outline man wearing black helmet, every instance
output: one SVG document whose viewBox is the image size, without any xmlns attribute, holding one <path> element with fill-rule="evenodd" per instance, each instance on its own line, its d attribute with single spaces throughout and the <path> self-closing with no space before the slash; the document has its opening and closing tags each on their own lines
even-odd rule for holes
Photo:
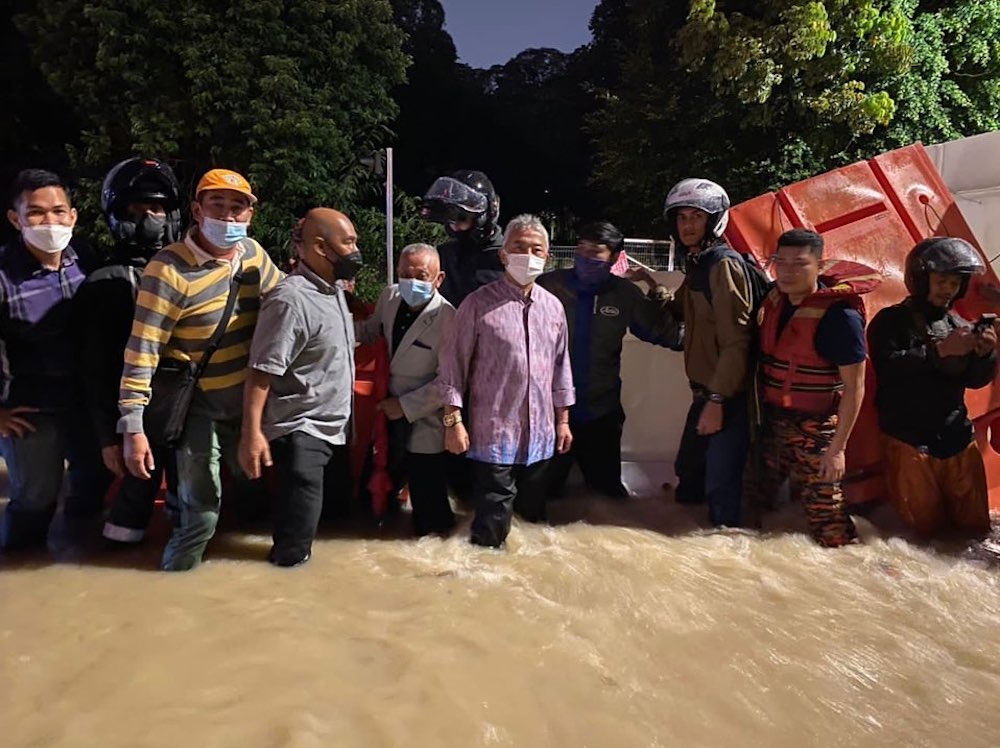
<svg viewBox="0 0 1000 748">
<path fill-rule="evenodd" d="M 505 269 L 498 253 L 504 242 L 504 236 L 499 224 L 499 197 L 486 173 L 473 170 L 459 170 L 448 176 L 439 177 L 424 194 L 421 213 L 425 220 L 443 224 L 451 239 L 437 247 L 440 259 L 440 268 L 444 277 L 438 292 L 457 309 L 466 297 L 481 287 L 504 277 Z M 473 486 L 473 464 L 460 455 L 448 455 L 448 482 L 455 495 L 464 500 L 471 499 Z"/>
<path fill-rule="evenodd" d="M 985 264 L 978 251 L 967 242 L 956 238 L 931 238 L 916 245 L 907 257 L 904 277 L 909 296 L 899 304 L 881 310 L 869 324 L 868 339 L 877 382 L 876 405 L 885 445 L 885 474 L 889 496 L 903 519 L 922 537 L 930 538 L 957 533 L 965 539 L 981 539 L 990 532 L 988 493 L 984 463 L 974 440 L 973 429 L 964 401 L 965 390 L 985 387 L 995 379 L 997 368 L 995 320 L 987 316 L 972 325 L 951 310 L 954 303 L 966 293 L 971 277 L 985 272 Z"/>
<path fill-rule="evenodd" d="M 730 200 L 723 187 L 705 179 L 684 179 L 670 190 L 663 209 L 671 237 L 688 253 L 686 278 L 676 293 L 672 311 L 684 324 L 684 361 L 693 396 L 675 464 L 678 481 L 675 497 L 681 503 L 707 503 L 712 525 L 733 527 L 741 524 L 741 487 L 749 440 L 746 386 L 748 379 L 748 361 L 752 338 L 753 288 L 746 264 L 722 239 L 729 217 Z"/>
<path fill-rule="evenodd" d="M 101 208 L 115 243 L 110 264 L 90 275 L 77 296 L 78 313 L 83 327 L 80 357 L 83 366 L 88 409 L 99 441 L 105 466 L 123 480 L 103 529 L 104 536 L 110 543 L 131 544 L 143 540 L 165 468 L 172 468 L 174 458 L 163 450 L 157 456 L 155 470 L 151 481 L 141 480 L 127 472 L 123 459 L 121 436 L 117 433 L 119 385 L 123 366 L 123 356 L 132 326 L 139 285 L 145 265 L 155 253 L 181 236 L 180 187 L 170 167 L 158 161 L 130 157 L 109 170 L 102 187 Z M 171 494 L 174 481 L 169 479 Z"/>
<path fill-rule="evenodd" d="M 451 175 L 437 178 L 424 196 L 421 214 L 425 220 L 443 224 L 452 239 L 438 247 L 444 279 L 439 291 L 456 309 L 465 297 L 480 287 L 503 277 L 505 269 L 498 256 L 504 237 L 499 225 L 499 198 L 489 178 L 482 171 L 460 170 Z"/>
</svg>

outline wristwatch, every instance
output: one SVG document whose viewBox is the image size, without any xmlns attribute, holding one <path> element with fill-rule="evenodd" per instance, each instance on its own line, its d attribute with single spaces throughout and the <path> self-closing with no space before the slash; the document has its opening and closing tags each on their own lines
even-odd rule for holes
<svg viewBox="0 0 1000 748">
<path fill-rule="evenodd" d="M 455 412 L 446 414 L 443 416 L 442 421 L 444 427 L 449 428 L 454 426 L 462 422 L 462 416 L 460 411 L 455 411 Z"/>
<path fill-rule="evenodd" d="M 713 403 L 720 404 L 724 403 L 726 399 L 725 397 L 721 395 L 716 393 L 710 392 L 707 396 L 708 401 Z"/>
</svg>

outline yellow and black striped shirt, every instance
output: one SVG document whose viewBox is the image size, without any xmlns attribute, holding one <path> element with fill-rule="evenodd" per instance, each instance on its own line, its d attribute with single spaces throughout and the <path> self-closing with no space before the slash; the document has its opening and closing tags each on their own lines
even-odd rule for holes
<svg viewBox="0 0 1000 748">
<path fill-rule="evenodd" d="M 142 433 L 142 415 L 151 395 L 151 380 L 161 357 L 198 362 L 225 309 L 232 277 L 233 264 L 226 260 L 207 260 L 196 248 L 189 234 L 187 242 L 175 243 L 158 252 L 148 264 L 142 277 L 131 334 L 125 352 L 119 404 L 121 417 L 118 426 L 119 433 Z M 282 274 L 257 242 L 248 238 L 242 244 L 242 282 L 237 303 L 222 340 L 199 383 L 198 401 L 209 408 L 215 417 L 228 420 L 239 418 L 242 407 L 242 386 L 246 378 L 250 345 L 257 320 L 261 296 L 276 285 Z"/>
</svg>

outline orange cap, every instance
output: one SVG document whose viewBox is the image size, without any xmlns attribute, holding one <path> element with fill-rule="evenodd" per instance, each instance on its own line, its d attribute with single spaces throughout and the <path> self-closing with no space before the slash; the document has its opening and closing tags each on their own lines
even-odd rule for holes
<svg viewBox="0 0 1000 748">
<path fill-rule="evenodd" d="M 197 184 L 195 198 L 202 192 L 208 190 L 232 190 L 247 195 L 253 204 L 257 202 L 257 198 L 252 192 L 250 184 L 245 177 L 234 171 L 226 169 L 212 169 L 203 175 Z"/>
</svg>

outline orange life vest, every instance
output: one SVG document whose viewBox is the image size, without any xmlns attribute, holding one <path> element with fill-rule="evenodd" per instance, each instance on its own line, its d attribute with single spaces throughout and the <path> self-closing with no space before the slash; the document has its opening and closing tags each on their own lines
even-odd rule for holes
<svg viewBox="0 0 1000 748">
<path fill-rule="evenodd" d="M 874 289 L 881 281 L 880 275 L 871 268 L 849 261 L 828 260 L 821 262 L 820 289 L 801 302 L 782 329 L 780 325 L 783 310 L 790 301 L 776 286 L 765 297 L 758 312 L 761 356 L 760 365 L 760 386 L 764 402 L 784 409 L 808 414 L 829 415 L 837 411 L 844 386 L 837 366 L 820 355 L 816 348 L 815 340 L 820 321 L 832 305 L 842 303 L 857 311 L 864 317 L 865 311 L 861 295 Z"/>
</svg>

